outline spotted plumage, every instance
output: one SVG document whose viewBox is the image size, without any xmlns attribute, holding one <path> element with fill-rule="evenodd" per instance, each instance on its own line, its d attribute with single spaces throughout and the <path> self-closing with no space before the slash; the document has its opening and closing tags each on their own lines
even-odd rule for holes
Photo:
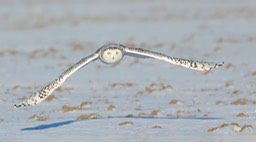
<svg viewBox="0 0 256 142">
<path fill-rule="evenodd" d="M 217 67 L 221 66 L 225 63 L 224 62 L 220 63 L 206 62 L 191 60 L 179 58 L 171 57 L 164 54 L 139 48 L 128 48 L 121 44 L 111 43 L 104 45 L 100 48 L 94 53 L 82 59 L 72 66 L 66 70 L 56 79 L 34 94 L 29 98 L 19 104 L 15 104 L 14 106 L 15 108 L 22 107 L 31 106 L 35 105 L 39 103 L 45 99 L 56 89 L 69 77 L 78 70 L 89 63 L 95 60 L 99 59 L 104 63 L 109 64 L 113 64 L 118 62 L 122 60 L 124 56 L 124 55 L 147 58 L 152 58 L 165 61 L 173 64 L 182 66 L 188 68 L 201 71 L 208 71 Z"/>
</svg>

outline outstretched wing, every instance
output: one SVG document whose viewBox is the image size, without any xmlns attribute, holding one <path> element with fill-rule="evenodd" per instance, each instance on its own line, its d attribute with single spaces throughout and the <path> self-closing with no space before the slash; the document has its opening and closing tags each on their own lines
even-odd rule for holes
<svg viewBox="0 0 256 142">
<path fill-rule="evenodd" d="M 62 73 L 59 77 L 34 94 L 32 96 L 21 103 L 20 104 L 16 104 L 15 103 L 14 108 L 22 107 L 31 106 L 35 105 L 39 103 L 45 99 L 56 89 L 70 76 L 78 70 L 87 64 L 94 60 L 98 59 L 99 53 L 97 52 L 89 56 L 82 59 L 74 65 L 69 68 Z"/>
<path fill-rule="evenodd" d="M 138 56 L 154 58 L 156 59 L 163 60 L 165 61 L 173 64 L 182 66 L 188 68 L 201 71 L 208 71 L 215 68 L 223 65 L 224 63 L 225 62 L 219 63 L 210 62 L 198 61 L 185 59 L 172 57 L 166 55 L 161 53 L 156 52 L 143 49 L 139 48 L 125 48 L 126 54 L 132 56 Z"/>
</svg>

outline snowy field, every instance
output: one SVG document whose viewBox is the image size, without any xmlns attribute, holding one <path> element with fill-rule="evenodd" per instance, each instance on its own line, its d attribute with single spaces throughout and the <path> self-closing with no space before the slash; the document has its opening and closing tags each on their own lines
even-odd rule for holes
<svg viewBox="0 0 256 142">
<path fill-rule="evenodd" d="M 0 0 L 0 88 L 0 142 L 82 142 L 86 141 L 105 142 L 125 142 L 136 141 L 140 142 L 201 141 L 214 142 L 218 141 L 227 142 L 241 141 L 256 142 L 256 66 L 255 62 L 256 50 L 256 0 L 186 0 L 182 1 L 178 0 L 83 0 Z M 113 65 L 106 65 L 97 60 L 80 70 L 71 77 L 45 101 L 33 107 L 14 109 L 12 104 L 20 102 L 26 97 L 39 90 L 58 76 L 67 68 L 82 58 L 92 53 L 104 44 L 110 42 L 121 43 L 129 47 L 138 47 L 161 52 L 175 57 L 218 62 L 225 61 L 225 66 L 206 73 L 187 69 L 156 60 L 125 57 L 120 63 Z"/>
</svg>

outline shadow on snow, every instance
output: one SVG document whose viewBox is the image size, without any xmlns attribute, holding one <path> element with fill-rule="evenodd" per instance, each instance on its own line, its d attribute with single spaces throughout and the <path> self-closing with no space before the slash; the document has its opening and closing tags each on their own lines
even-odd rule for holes
<svg viewBox="0 0 256 142">
<path fill-rule="evenodd" d="M 98 120 L 103 119 L 171 119 L 175 120 L 182 119 L 199 120 L 220 120 L 225 118 L 219 117 L 163 117 L 145 116 L 110 116 L 106 117 L 103 117 L 93 118 Z M 67 125 L 80 121 L 85 121 L 83 120 L 67 120 L 69 121 L 58 122 L 47 124 L 40 125 L 32 127 L 29 127 L 21 129 L 21 131 L 27 131 L 38 130 L 42 130 L 47 129 L 60 127 L 66 125 Z M 86 119 L 89 120 L 94 120 L 92 119 Z"/>
<path fill-rule="evenodd" d="M 70 120 L 68 121 L 58 122 L 49 124 L 45 124 L 33 127 L 30 127 L 21 129 L 21 131 L 27 131 L 36 130 L 40 130 L 52 128 L 60 127 L 61 126 L 70 124 L 75 122 L 79 120 Z"/>
</svg>

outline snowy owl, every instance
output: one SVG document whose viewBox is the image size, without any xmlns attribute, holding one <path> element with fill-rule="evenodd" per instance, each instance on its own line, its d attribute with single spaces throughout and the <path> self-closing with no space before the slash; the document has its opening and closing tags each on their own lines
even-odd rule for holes
<svg viewBox="0 0 256 142">
<path fill-rule="evenodd" d="M 45 99 L 57 88 L 69 77 L 78 70 L 94 60 L 100 59 L 103 63 L 108 64 L 113 64 L 118 62 L 122 60 L 122 58 L 126 55 L 135 57 L 152 58 L 165 61 L 169 63 L 182 66 L 188 68 L 201 71 L 208 71 L 217 67 L 222 66 L 225 62 L 219 63 L 207 62 L 197 61 L 179 58 L 171 57 L 164 54 L 139 48 L 128 48 L 121 44 L 114 43 L 110 43 L 104 45 L 95 52 L 87 57 L 83 58 L 75 64 L 63 72 L 60 76 L 40 90 L 34 94 L 29 98 L 19 104 L 14 104 L 14 108 L 30 106 L 36 105 Z"/>
</svg>

